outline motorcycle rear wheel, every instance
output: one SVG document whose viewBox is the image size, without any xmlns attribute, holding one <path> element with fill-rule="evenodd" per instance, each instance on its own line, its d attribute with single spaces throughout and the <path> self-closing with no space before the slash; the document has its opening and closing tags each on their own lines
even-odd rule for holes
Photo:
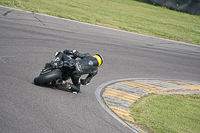
<svg viewBox="0 0 200 133">
<path fill-rule="evenodd" d="M 56 69 L 52 71 L 51 72 L 40 75 L 38 77 L 34 78 L 34 83 L 37 85 L 43 85 L 52 81 L 53 80 L 58 78 L 62 76 L 62 71 L 60 69 Z"/>
</svg>

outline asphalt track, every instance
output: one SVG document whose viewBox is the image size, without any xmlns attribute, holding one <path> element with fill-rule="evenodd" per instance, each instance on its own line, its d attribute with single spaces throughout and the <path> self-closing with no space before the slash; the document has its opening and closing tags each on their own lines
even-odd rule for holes
<svg viewBox="0 0 200 133">
<path fill-rule="evenodd" d="M 99 103 L 95 95 L 95 91 L 97 87 L 108 81 L 129 78 L 156 78 L 175 79 L 195 81 L 200 82 L 200 47 L 188 44 L 146 36 L 86 24 L 37 14 L 8 8 L 0 7 L 0 99 L 0 132 L 3 133 L 55 133 L 72 133 L 76 132 L 85 133 L 101 132 L 108 133 L 112 132 L 119 133 L 123 132 L 128 133 L 133 132 L 109 114 Z M 32 83 L 34 78 L 38 75 L 45 63 L 52 60 L 56 51 L 62 51 L 65 49 L 76 49 L 80 52 L 88 52 L 92 54 L 99 53 L 104 56 L 104 62 L 103 66 L 99 68 L 99 73 L 91 82 L 89 86 L 82 86 L 81 91 L 77 96 L 73 94 L 65 91 L 43 87 L 36 86 Z"/>
</svg>

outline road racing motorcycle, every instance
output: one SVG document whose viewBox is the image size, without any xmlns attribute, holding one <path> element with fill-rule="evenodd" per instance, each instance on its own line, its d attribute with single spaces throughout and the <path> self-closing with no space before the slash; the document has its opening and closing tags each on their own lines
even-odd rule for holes
<svg viewBox="0 0 200 133">
<path fill-rule="evenodd" d="M 45 68 L 40 72 L 39 76 L 35 77 L 34 80 L 35 85 L 57 85 L 61 84 L 63 80 L 67 80 L 71 77 L 73 70 L 74 72 L 75 67 L 73 67 L 75 62 L 76 61 L 69 56 L 69 60 L 67 61 L 60 61 L 59 63 L 55 63 L 57 64 L 56 66 L 54 61 L 52 61 L 48 63 L 46 63 Z"/>
</svg>

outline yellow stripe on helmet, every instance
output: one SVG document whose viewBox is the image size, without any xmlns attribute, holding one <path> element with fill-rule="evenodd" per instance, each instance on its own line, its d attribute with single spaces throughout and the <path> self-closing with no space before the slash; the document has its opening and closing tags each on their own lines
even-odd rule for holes
<svg viewBox="0 0 200 133">
<path fill-rule="evenodd" d="M 100 56 L 98 55 L 94 55 L 93 57 L 97 59 L 98 63 L 98 67 L 102 64 L 102 60 Z"/>
</svg>

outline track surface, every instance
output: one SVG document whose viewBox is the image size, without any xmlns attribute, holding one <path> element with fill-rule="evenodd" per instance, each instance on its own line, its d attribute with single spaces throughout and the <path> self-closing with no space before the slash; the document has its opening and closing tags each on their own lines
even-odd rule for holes
<svg viewBox="0 0 200 133">
<path fill-rule="evenodd" d="M 108 133 L 112 132 L 117 133 L 124 132 L 128 133 L 132 131 L 120 123 L 104 110 L 98 102 L 95 96 L 95 92 L 96 88 L 107 81 L 126 78 L 156 78 L 177 79 L 195 81 L 200 81 L 200 47 L 151 37 L 134 34 L 71 21 L 16 10 L 0 7 L 0 98 L 0 133 L 16 133 L 20 132 L 39 133 L 52 133 L 77 132 L 86 133 L 101 132 Z M 76 49 L 80 52 L 88 52 L 92 54 L 99 53 L 103 55 L 105 61 L 102 67 L 100 67 L 98 75 L 92 80 L 89 86 L 82 86 L 80 94 L 76 95 L 60 90 L 36 86 L 32 84 L 33 80 L 39 73 L 45 63 L 52 60 L 56 51 L 62 51 L 65 49 Z"/>
</svg>

